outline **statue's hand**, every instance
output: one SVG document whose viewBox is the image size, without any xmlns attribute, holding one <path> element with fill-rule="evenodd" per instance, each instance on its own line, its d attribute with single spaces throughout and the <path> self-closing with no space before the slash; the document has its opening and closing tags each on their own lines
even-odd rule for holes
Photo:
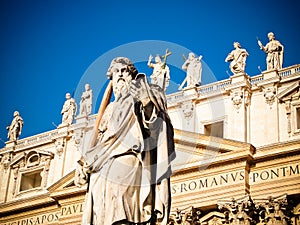
<svg viewBox="0 0 300 225">
<path fill-rule="evenodd" d="M 147 91 L 146 84 L 144 79 L 146 78 L 142 77 L 137 80 L 133 80 L 130 87 L 130 93 L 134 99 L 141 102 L 143 106 L 147 105 L 150 101 L 150 99 Z"/>
</svg>

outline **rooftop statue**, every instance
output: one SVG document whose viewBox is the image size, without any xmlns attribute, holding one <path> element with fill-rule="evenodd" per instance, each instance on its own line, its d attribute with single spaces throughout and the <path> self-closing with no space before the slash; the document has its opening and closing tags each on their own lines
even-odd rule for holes
<svg viewBox="0 0 300 225">
<path fill-rule="evenodd" d="M 21 134 L 24 122 L 18 111 L 15 111 L 13 115 L 14 115 L 14 117 L 11 123 L 11 125 L 7 126 L 8 134 L 9 141 L 16 141 L 19 137 Z"/>
<path fill-rule="evenodd" d="M 249 55 L 247 51 L 246 50 L 241 48 L 241 46 L 239 42 L 234 42 L 233 45 L 235 49 L 229 53 L 225 60 L 225 62 L 230 62 L 230 69 L 233 73 L 234 74 L 242 73 L 245 72 L 246 60 L 247 56 Z"/>
<path fill-rule="evenodd" d="M 82 93 L 80 103 L 80 110 L 79 115 L 89 115 L 91 114 L 92 106 L 92 91 L 89 84 L 85 84 L 85 91 Z"/>
<path fill-rule="evenodd" d="M 76 102 L 75 102 L 74 98 L 71 97 L 70 93 L 66 93 L 66 101 L 65 101 L 61 111 L 62 117 L 62 122 L 60 126 L 62 126 L 71 125 L 73 122 L 77 108 Z"/>
<path fill-rule="evenodd" d="M 169 85 L 170 77 L 170 70 L 168 66 L 166 65 L 167 57 L 171 55 L 172 53 L 173 52 L 169 52 L 167 48 L 166 52 L 167 53 L 163 56 L 156 55 L 155 59 L 155 63 L 152 63 L 153 56 L 151 55 L 149 56 L 147 65 L 149 66 L 147 67 L 153 68 L 153 71 L 151 76 L 150 76 L 152 85 L 153 84 L 155 84 L 159 86 L 165 91 Z M 164 59 L 163 61 L 161 60 Z"/>
<path fill-rule="evenodd" d="M 275 40 L 275 36 L 274 33 L 270 32 L 268 34 L 269 42 L 264 47 L 260 40 L 258 40 L 258 44 L 260 47 L 260 49 L 264 51 L 267 55 L 266 61 L 267 65 L 267 70 L 271 70 L 275 69 L 277 70 L 282 69 L 283 62 L 283 58 L 284 48 L 282 44 L 277 40 Z"/>
<path fill-rule="evenodd" d="M 83 171 L 77 172 L 79 179 L 78 185 L 82 185 L 84 179 L 89 184 L 82 224 L 106 225 L 119 224 L 143 224 L 147 223 L 155 224 L 158 219 L 162 225 L 166 225 L 169 217 L 171 196 L 170 188 L 171 162 L 175 157 L 173 134 L 173 128 L 167 112 L 165 94 L 161 88 L 154 84 L 147 84 L 146 74 L 139 74 L 135 66 L 128 58 L 118 57 L 113 59 L 107 73 L 107 77 L 111 80 L 106 90 L 96 119 L 95 132 L 91 139 L 90 145 L 83 148 L 83 157 L 79 162 L 82 166 L 77 168 Z M 112 91 L 115 97 L 113 102 L 109 102 Z M 89 175 L 84 178 L 85 174 Z"/>
<path fill-rule="evenodd" d="M 179 88 L 181 90 L 185 83 L 186 81 L 187 83 L 187 87 L 192 87 L 196 86 L 196 87 L 201 85 L 202 73 L 202 64 L 201 62 L 202 56 L 196 57 L 194 53 L 190 52 L 192 53 L 189 53 L 187 60 L 183 54 L 183 57 L 185 62 L 184 63 L 182 66 L 182 69 L 187 71 L 187 74 L 185 79 Z"/>
</svg>

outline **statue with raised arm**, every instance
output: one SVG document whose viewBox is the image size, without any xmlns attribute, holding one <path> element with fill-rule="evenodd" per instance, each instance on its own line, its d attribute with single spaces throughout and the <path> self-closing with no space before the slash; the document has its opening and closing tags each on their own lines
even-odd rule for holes
<svg viewBox="0 0 300 225">
<path fill-rule="evenodd" d="M 92 106 L 92 90 L 90 88 L 90 84 L 85 84 L 85 91 L 82 93 L 80 103 L 80 110 L 79 115 L 89 115 L 91 114 Z"/>
<path fill-rule="evenodd" d="M 230 62 L 230 69 L 233 73 L 234 74 L 243 73 L 245 72 L 246 60 L 247 56 L 249 55 L 247 51 L 246 50 L 241 48 L 241 46 L 239 42 L 234 42 L 233 45 L 235 49 L 229 53 L 225 60 L 225 62 Z"/>
<path fill-rule="evenodd" d="M 187 58 L 182 66 L 182 69 L 187 71 L 186 79 L 187 85 L 187 87 L 198 86 L 202 85 L 201 84 L 202 68 L 202 64 L 201 62 L 202 56 L 198 57 L 193 53 L 191 53 L 193 52 L 189 53 L 188 58 Z"/>
<path fill-rule="evenodd" d="M 260 40 L 258 40 L 258 44 L 260 47 L 260 49 L 264 51 L 267 55 L 266 60 L 267 66 L 267 70 L 271 70 L 275 69 L 277 70 L 282 69 L 283 62 L 283 58 L 284 48 L 282 44 L 277 40 L 275 40 L 275 36 L 274 33 L 270 32 L 268 34 L 269 42 L 264 47 Z"/>
<path fill-rule="evenodd" d="M 65 101 L 61 111 L 62 117 L 62 122 L 60 126 L 72 125 L 70 124 L 72 124 L 76 113 L 77 107 L 75 100 L 71 97 L 70 93 L 66 93 L 66 101 Z"/>
<path fill-rule="evenodd" d="M 14 115 L 14 117 L 12 121 L 10 126 L 7 126 L 8 134 L 7 138 L 8 136 L 9 141 L 16 141 L 19 137 L 21 134 L 24 122 L 18 111 L 15 111 L 13 115 Z"/>
<path fill-rule="evenodd" d="M 85 181 L 89 182 L 82 222 L 83 225 L 91 224 L 95 225 L 146 224 L 155 224 L 158 220 L 162 225 L 166 225 L 169 217 L 171 197 L 170 186 L 171 162 L 175 157 L 173 134 L 173 128 L 167 112 L 165 93 L 160 87 L 154 84 L 148 84 L 146 74 L 139 74 L 135 66 L 128 58 L 118 57 L 113 59 L 107 73 L 107 77 L 111 80 L 102 100 L 96 120 L 96 139 L 91 138 L 91 143 L 83 148 L 83 157 L 80 161 L 82 172 L 77 173 L 80 181 L 76 184 L 82 185 L 83 177 L 88 174 Z M 110 102 L 111 89 L 114 95 L 114 101 Z"/>
<path fill-rule="evenodd" d="M 155 84 L 159 86 L 165 91 L 169 85 L 170 77 L 170 70 L 168 66 L 166 64 L 167 57 L 173 53 L 167 51 L 169 50 L 167 48 L 166 52 L 167 53 L 163 56 L 156 55 L 155 59 L 155 63 L 152 63 L 153 56 L 151 55 L 149 56 L 147 65 L 149 66 L 147 67 L 153 68 L 153 71 L 151 76 L 150 76 L 152 85 L 153 84 Z M 162 57 L 165 60 L 163 61 L 162 62 Z"/>
</svg>

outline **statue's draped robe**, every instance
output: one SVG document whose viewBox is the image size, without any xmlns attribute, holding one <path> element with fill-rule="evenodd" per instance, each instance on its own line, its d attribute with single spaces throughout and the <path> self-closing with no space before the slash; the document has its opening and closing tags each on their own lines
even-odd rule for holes
<svg viewBox="0 0 300 225">
<path fill-rule="evenodd" d="M 159 86 L 165 90 L 169 86 L 170 74 L 170 70 L 168 66 L 166 65 L 165 64 L 163 68 L 163 63 L 155 63 L 157 64 L 152 64 L 153 66 L 153 73 L 150 77 L 151 79 L 151 83 Z"/>
<path fill-rule="evenodd" d="M 266 63 L 267 61 L 267 69 L 269 70 L 274 69 L 278 69 L 276 70 L 282 69 L 283 62 L 283 58 L 284 48 L 282 44 L 277 40 L 272 40 L 265 46 L 265 50 L 267 54 Z"/>
<path fill-rule="evenodd" d="M 191 60 L 190 59 L 186 60 L 186 61 L 183 66 L 183 67 L 186 66 L 187 74 L 187 86 L 193 86 L 198 85 L 201 83 L 202 69 L 202 64 L 198 58 L 195 58 Z"/>
<path fill-rule="evenodd" d="M 151 89 L 147 85 L 151 100 L 150 104 L 154 104 L 154 110 L 150 119 L 147 121 L 143 113 L 143 108 L 140 102 L 135 102 L 130 95 L 120 98 L 109 104 L 101 120 L 99 129 L 104 132 L 99 137 L 98 143 L 94 148 L 88 149 L 85 153 L 86 162 L 91 166 L 91 173 L 82 224 L 106 225 L 110 225 L 118 221 L 127 221 L 137 223 L 149 221 L 154 211 L 164 214 L 168 214 L 170 206 L 170 193 L 169 178 L 171 174 L 171 170 L 170 163 L 175 157 L 173 137 L 173 128 L 166 112 L 165 99 L 164 95 L 158 87 L 154 85 Z"/>
<path fill-rule="evenodd" d="M 227 58 L 225 59 L 226 63 L 227 61 L 231 61 L 230 66 L 230 68 L 233 73 L 237 73 L 244 72 L 246 64 L 246 58 L 248 55 L 248 53 L 245 49 L 241 49 L 239 48 L 232 51 L 232 52 L 228 54 Z"/>
</svg>

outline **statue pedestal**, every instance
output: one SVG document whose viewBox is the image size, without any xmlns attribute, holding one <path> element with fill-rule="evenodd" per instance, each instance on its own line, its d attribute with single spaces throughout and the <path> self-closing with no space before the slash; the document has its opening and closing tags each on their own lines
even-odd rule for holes
<svg viewBox="0 0 300 225">
<path fill-rule="evenodd" d="M 5 142 L 6 146 L 4 147 L 9 148 L 13 148 L 17 143 L 17 141 L 9 141 Z"/>
<path fill-rule="evenodd" d="M 76 120 L 76 124 L 87 123 L 88 121 L 88 115 L 79 115 L 75 118 Z"/>
<path fill-rule="evenodd" d="M 234 75 L 230 77 L 231 81 L 232 84 L 244 82 L 248 80 L 249 80 L 249 76 L 242 72 L 243 73 L 234 74 Z"/>
<path fill-rule="evenodd" d="M 262 74 L 264 78 L 264 80 L 274 79 L 279 78 L 278 72 L 275 68 L 274 70 L 271 70 L 263 71 Z"/>
<path fill-rule="evenodd" d="M 197 87 L 193 86 L 189 86 L 191 87 L 187 87 L 182 90 L 184 94 L 184 96 L 188 96 L 197 94 Z"/>
<path fill-rule="evenodd" d="M 56 128 L 58 129 L 58 133 L 60 134 L 67 133 L 69 125 L 65 124 L 61 124 Z"/>
</svg>

